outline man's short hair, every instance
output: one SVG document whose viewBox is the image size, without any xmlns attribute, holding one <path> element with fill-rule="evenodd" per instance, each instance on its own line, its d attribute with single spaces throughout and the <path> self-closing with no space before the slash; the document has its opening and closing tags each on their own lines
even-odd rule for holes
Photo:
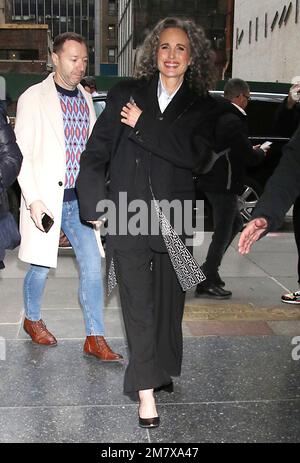
<svg viewBox="0 0 300 463">
<path fill-rule="evenodd" d="M 87 47 L 86 41 L 85 41 L 84 37 L 74 32 L 66 32 L 56 36 L 53 43 L 53 52 L 57 54 L 61 51 L 65 42 L 69 40 L 73 40 L 79 43 L 83 44 Z"/>
<path fill-rule="evenodd" d="M 96 79 L 94 77 L 90 76 L 85 76 L 80 82 L 83 87 L 87 86 L 87 87 L 91 88 L 95 88 L 96 90 Z"/>
<path fill-rule="evenodd" d="M 227 99 L 231 100 L 236 97 L 237 97 L 242 94 L 247 94 L 251 91 L 247 82 L 241 79 L 237 78 L 233 78 L 229 80 L 228 81 L 224 87 L 224 97 Z"/>
</svg>

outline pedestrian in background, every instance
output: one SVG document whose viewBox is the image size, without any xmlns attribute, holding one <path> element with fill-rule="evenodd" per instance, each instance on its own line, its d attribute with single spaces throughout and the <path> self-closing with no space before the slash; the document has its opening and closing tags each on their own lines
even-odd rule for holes
<svg viewBox="0 0 300 463">
<path fill-rule="evenodd" d="M 256 165 L 263 161 L 268 148 L 263 149 L 258 145 L 253 147 L 248 137 L 247 115 L 245 111 L 250 99 L 250 89 L 248 83 L 241 79 L 235 78 L 229 80 L 224 87 L 224 101 L 219 100 L 218 114 L 214 132 L 215 151 L 223 153 L 208 173 L 198 176 L 197 187 L 204 192 L 212 208 L 213 222 L 213 235 L 202 269 L 207 279 L 197 285 L 195 296 L 200 298 L 227 299 L 232 296 L 232 292 L 224 289 L 225 283 L 219 275 L 219 270 L 224 254 L 236 235 L 243 227 L 243 220 L 239 210 L 238 201 L 238 195 L 243 192 L 246 166 Z"/>
<path fill-rule="evenodd" d="M 13 216 L 9 210 L 9 205 L 7 193 L 7 189 L 13 184 L 20 170 L 22 159 L 22 154 L 16 142 L 15 135 L 5 111 L 4 102 L 0 100 L 0 269 L 4 269 L 4 264 L 5 250 L 17 247 L 20 241 L 20 237 L 17 225 Z"/>
</svg>

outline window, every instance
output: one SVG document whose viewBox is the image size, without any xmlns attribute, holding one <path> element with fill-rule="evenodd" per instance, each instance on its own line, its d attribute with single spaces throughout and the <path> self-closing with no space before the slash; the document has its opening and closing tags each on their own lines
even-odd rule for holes
<svg viewBox="0 0 300 463">
<path fill-rule="evenodd" d="M 114 48 L 108 48 L 108 62 L 111 63 L 115 63 L 116 53 L 116 49 Z"/>
<path fill-rule="evenodd" d="M 116 15 L 117 13 L 117 4 L 116 0 L 109 0 L 108 3 L 108 14 L 111 15 Z"/>
<path fill-rule="evenodd" d="M 39 56 L 38 50 L 34 49 L 15 50 L 13 49 L 1 49 L 0 52 L 0 59 L 3 60 L 17 61 L 22 60 L 38 60 Z"/>
<path fill-rule="evenodd" d="M 111 25 L 113 24 L 109 25 L 108 26 L 108 38 L 111 39 L 115 39 L 116 37 L 116 29 L 115 25 Z"/>
</svg>

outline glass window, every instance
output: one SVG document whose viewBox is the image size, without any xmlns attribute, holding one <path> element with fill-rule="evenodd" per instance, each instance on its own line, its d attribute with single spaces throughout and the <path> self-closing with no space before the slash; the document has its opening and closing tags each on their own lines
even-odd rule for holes
<svg viewBox="0 0 300 463">
<path fill-rule="evenodd" d="M 116 29 L 115 25 L 110 24 L 109 26 L 108 24 L 108 38 L 111 39 L 115 39 L 116 37 Z"/>
<path fill-rule="evenodd" d="M 36 17 L 36 2 L 35 0 L 31 0 L 29 5 L 30 7 L 30 9 L 29 14 L 32 19 L 35 19 Z"/>
<path fill-rule="evenodd" d="M 22 11 L 23 16 L 27 16 L 28 18 L 29 12 L 29 5 L 28 1 L 24 1 L 22 2 L 23 4 L 23 13 Z"/>
<path fill-rule="evenodd" d="M 111 15 L 116 15 L 117 13 L 117 4 L 116 0 L 109 0 L 108 3 L 108 14 Z"/>
<path fill-rule="evenodd" d="M 274 132 L 274 116 L 278 108 L 279 102 L 270 102 L 260 101 L 252 99 L 249 103 L 247 107 L 248 122 L 249 130 L 251 136 L 255 136 L 280 135 L 275 133 Z"/>
<path fill-rule="evenodd" d="M 45 13 L 46 17 L 51 18 L 52 14 L 51 7 L 52 6 L 51 2 L 47 1 L 46 3 L 45 1 Z"/>
<path fill-rule="evenodd" d="M 83 17 L 87 17 L 88 15 L 88 5 L 87 7 L 88 3 L 87 0 L 82 0 L 82 15 Z"/>
<path fill-rule="evenodd" d="M 108 62 L 111 63 L 115 63 L 116 53 L 116 49 L 114 48 L 108 48 Z"/>
<path fill-rule="evenodd" d="M 60 5 L 60 15 L 65 17 L 66 15 L 66 2 L 65 0 L 61 0 Z"/>
<path fill-rule="evenodd" d="M 34 49 L 15 50 L 11 49 L 3 50 L 4 49 L 0 50 L 0 59 L 5 60 L 9 60 L 13 61 L 18 60 L 38 60 L 39 56 L 39 54 L 38 50 Z"/>
<path fill-rule="evenodd" d="M 103 111 L 105 109 L 106 103 L 105 101 L 102 101 L 98 99 L 95 99 L 93 102 L 96 115 L 97 119 L 99 116 Z"/>
<path fill-rule="evenodd" d="M 94 0 L 89 0 L 89 16 L 92 18 L 94 18 L 95 14 L 95 9 Z"/>
</svg>

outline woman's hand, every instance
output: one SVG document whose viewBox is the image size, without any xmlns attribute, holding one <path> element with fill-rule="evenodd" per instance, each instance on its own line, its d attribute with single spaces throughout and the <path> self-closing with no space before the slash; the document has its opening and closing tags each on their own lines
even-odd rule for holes
<svg viewBox="0 0 300 463">
<path fill-rule="evenodd" d="M 265 232 L 268 224 L 266 218 L 256 218 L 249 222 L 241 234 L 238 245 L 239 251 L 242 254 L 248 254 L 250 250 L 253 243 L 259 239 L 261 235 Z"/>
<path fill-rule="evenodd" d="M 128 102 L 125 107 L 124 105 L 121 112 L 122 119 L 121 117 L 121 122 L 133 128 L 134 128 L 142 112 L 142 110 L 134 103 L 132 103 Z"/>
</svg>

